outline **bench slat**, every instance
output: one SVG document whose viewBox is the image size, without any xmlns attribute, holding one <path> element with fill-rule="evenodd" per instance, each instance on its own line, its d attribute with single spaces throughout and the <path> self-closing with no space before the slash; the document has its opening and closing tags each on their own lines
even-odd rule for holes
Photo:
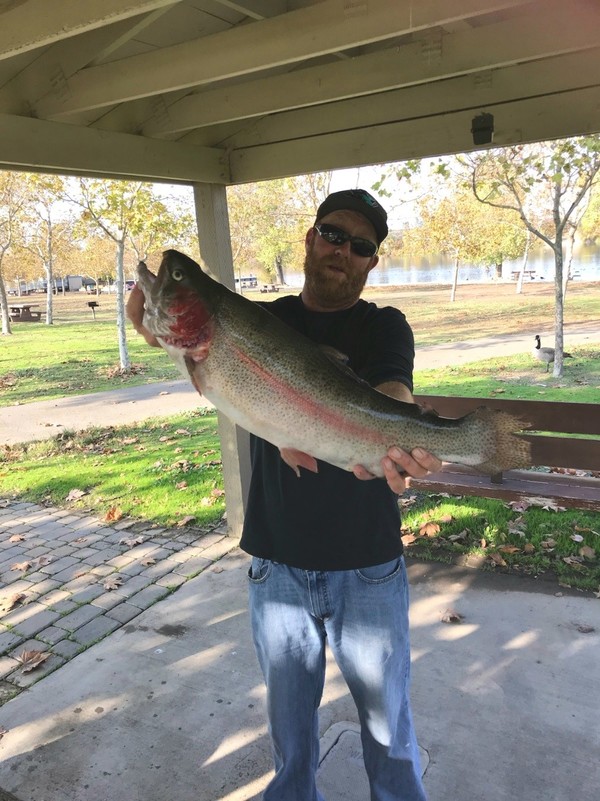
<svg viewBox="0 0 600 801">
<path fill-rule="evenodd" d="M 460 417 L 481 406 L 507 411 L 533 423 L 532 429 L 536 430 L 569 433 L 600 435 L 600 414 L 595 404 L 513 400 L 496 398 L 477 398 L 415 395 L 416 402 L 429 404 L 443 417 Z"/>
</svg>

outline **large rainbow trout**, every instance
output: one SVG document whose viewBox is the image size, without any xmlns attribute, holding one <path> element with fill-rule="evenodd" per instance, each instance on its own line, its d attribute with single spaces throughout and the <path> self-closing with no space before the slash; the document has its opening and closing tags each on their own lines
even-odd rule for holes
<svg viewBox="0 0 600 801">
<path fill-rule="evenodd" d="M 394 444 L 408 451 L 420 446 L 444 461 L 467 465 L 489 474 L 530 464 L 528 443 L 513 433 L 524 427 L 517 417 L 483 407 L 459 419 L 444 418 L 384 395 L 357 378 L 335 358 L 261 307 L 210 278 L 193 260 L 174 250 L 166 251 L 156 278 L 142 261 L 138 267 L 139 285 L 145 296 L 144 323 L 199 392 L 238 425 L 279 447 L 287 462 L 297 471 L 299 465 L 316 471 L 316 458 L 347 470 L 360 463 L 375 475 L 382 476 L 381 460 Z"/>
</svg>

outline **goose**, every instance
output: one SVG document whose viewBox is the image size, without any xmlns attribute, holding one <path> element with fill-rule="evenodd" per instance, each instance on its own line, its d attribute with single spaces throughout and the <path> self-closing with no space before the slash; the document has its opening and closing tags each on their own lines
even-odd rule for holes
<svg viewBox="0 0 600 801">
<path fill-rule="evenodd" d="M 550 364 L 554 362 L 555 356 L 555 349 L 550 347 L 541 347 L 541 339 L 539 335 L 535 335 L 536 344 L 532 352 L 533 357 L 539 361 L 546 363 L 546 372 L 549 372 Z M 572 358 L 571 354 L 563 351 L 563 358 Z"/>
</svg>

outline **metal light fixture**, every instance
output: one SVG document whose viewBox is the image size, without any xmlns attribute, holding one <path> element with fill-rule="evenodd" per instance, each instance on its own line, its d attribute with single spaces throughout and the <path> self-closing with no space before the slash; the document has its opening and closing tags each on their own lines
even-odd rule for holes
<svg viewBox="0 0 600 801">
<path fill-rule="evenodd" d="M 484 145 L 492 143 L 494 132 L 494 118 L 492 114 L 483 112 L 472 119 L 472 126 L 471 130 L 474 145 Z"/>
</svg>

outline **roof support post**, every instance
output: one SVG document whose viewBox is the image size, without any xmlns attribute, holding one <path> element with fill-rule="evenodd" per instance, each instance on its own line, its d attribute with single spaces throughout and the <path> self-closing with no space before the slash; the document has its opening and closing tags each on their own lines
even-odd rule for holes
<svg viewBox="0 0 600 801">
<path fill-rule="evenodd" d="M 202 264 L 214 278 L 230 288 L 234 289 L 234 275 L 226 194 L 226 189 L 223 185 L 198 183 L 193 185 L 200 253 Z M 250 479 L 250 454 L 248 434 L 219 412 L 218 417 L 218 428 L 221 445 L 228 530 L 229 536 L 240 537 L 241 533 Z"/>
</svg>

